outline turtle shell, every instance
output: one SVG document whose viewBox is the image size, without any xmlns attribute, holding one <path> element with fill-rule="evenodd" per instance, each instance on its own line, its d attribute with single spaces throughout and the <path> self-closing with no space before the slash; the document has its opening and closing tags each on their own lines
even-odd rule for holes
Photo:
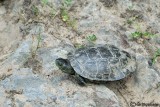
<svg viewBox="0 0 160 107">
<path fill-rule="evenodd" d="M 68 59 L 70 60 L 71 65 L 77 74 L 81 75 L 83 77 L 91 80 L 106 81 L 112 81 L 121 79 L 125 77 L 131 73 L 131 72 L 135 71 L 136 67 L 135 59 L 127 52 L 119 49 L 112 45 L 103 45 L 105 46 L 101 46 L 89 47 L 81 48 L 75 51 L 76 52 L 68 55 Z"/>
</svg>

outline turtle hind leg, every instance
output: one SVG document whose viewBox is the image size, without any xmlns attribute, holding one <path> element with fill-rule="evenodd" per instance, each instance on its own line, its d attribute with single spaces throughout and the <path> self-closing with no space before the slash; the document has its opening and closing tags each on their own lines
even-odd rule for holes
<svg viewBox="0 0 160 107">
<path fill-rule="evenodd" d="M 86 86 L 86 83 L 85 78 L 84 78 L 81 76 L 77 74 L 75 74 L 75 78 L 77 82 L 80 86 Z"/>
</svg>

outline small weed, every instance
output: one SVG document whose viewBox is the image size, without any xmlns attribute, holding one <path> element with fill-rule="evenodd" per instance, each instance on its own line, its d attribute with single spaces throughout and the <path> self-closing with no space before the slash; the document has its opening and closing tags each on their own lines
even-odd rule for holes
<svg viewBox="0 0 160 107">
<path fill-rule="evenodd" d="M 43 5 L 47 5 L 48 4 L 48 0 L 41 0 L 41 2 Z"/>
<path fill-rule="evenodd" d="M 67 25 L 68 26 L 72 27 L 73 30 L 76 30 L 76 23 L 77 23 L 76 19 L 72 17 L 69 15 L 69 11 L 68 7 L 71 5 L 72 1 L 73 0 L 63 0 L 63 6 L 61 8 L 60 12 L 60 16 L 63 22 L 65 22 Z"/>
<path fill-rule="evenodd" d="M 131 35 L 133 39 L 144 38 L 148 39 L 155 36 L 154 34 L 147 32 L 142 32 L 136 31 L 133 33 L 131 33 Z"/>
<path fill-rule="evenodd" d="M 63 3 L 63 5 L 68 7 L 69 6 L 71 5 L 72 1 L 73 0 L 64 0 Z"/>
<path fill-rule="evenodd" d="M 131 25 L 133 22 L 132 20 L 128 19 L 127 22 L 127 24 Z"/>
<path fill-rule="evenodd" d="M 37 51 L 40 47 L 40 43 L 42 42 L 42 35 L 39 33 L 36 38 L 37 42 L 35 46 L 34 47 L 34 43 L 33 42 L 32 53 L 32 57 L 33 59 L 36 55 Z M 34 39 L 34 37 L 32 38 Z M 35 40 L 33 40 L 33 41 L 34 41 Z"/>
<path fill-rule="evenodd" d="M 81 44 L 77 43 L 73 46 L 75 46 L 75 48 L 79 49 L 80 48 L 84 48 L 85 46 Z"/>
<path fill-rule="evenodd" d="M 144 32 L 143 35 L 145 37 L 149 37 L 150 38 L 154 36 L 155 36 L 155 35 L 149 32 Z"/>
<path fill-rule="evenodd" d="M 60 14 L 62 21 L 66 23 L 67 25 L 71 27 L 75 30 L 76 28 L 76 20 L 75 19 L 71 19 L 71 18 L 68 12 L 65 8 L 62 8 Z"/>
<path fill-rule="evenodd" d="M 142 37 L 142 33 L 137 31 L 133 33 L 131 33 L 131 35 L 135 40 L 135 38 L 139 38 Z"/>
<path fill-rule="evenodd" d="M 128 25 L 134 24 L 137 30 L 141 28 L 140 27 L 139 23 L 135 23 L 138 21 L 136 20 L 140 18 L 140 16 L 139 15 L 135 15 L 135 16 L 128 17 L 125 22 L 125 24 L 130 24 Z"/>
<path fill-rule="evenodd" d="M 70 15 L 69 17 L 68 11 L 62 8 L 61 11 L 61 17 L 64 22 L 68 22 L 70 19 Z"/>
<path fill-rule="evenodd" d="M 38 16 L 39 12 L 38 6 L 37 8 L 34 4 L 32 7 L 32 11 L 34 15 Z"/>
<path fill-rule="evenodd" d="M 93 35 L 89 35 L 85 38 L 89 41 L 92 42 L 97 40 L 97 39 L 96 35 L 92 34 Z"/>
<path fill-rule="evenodd" d="M 157 49 L 154 54 L 152 61 L 153 64 L 156 63 L 157 58 L 160 57 L 160 49 Z"/>
<path fill-rule="evenodd" d="M 37 37 L 37 40 L 38 42 L 36 50 L 40 47 L 40 44 L 42 40 L 42 37 L 40 33 Z"/>
</svg>

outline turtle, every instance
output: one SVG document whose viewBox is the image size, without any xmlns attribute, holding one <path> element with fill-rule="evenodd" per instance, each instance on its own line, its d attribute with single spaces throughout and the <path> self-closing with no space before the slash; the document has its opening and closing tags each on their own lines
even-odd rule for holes
<svg viewBox="0 0 160 107">
<path fill-rule="evenodd" d="M 105 44 L 107 45 L 88 46 L 80 48 L 71 53 L 68 53 L 67 57 L 66 59 L 62 58 L 57 58 L 55 61 L 55 62 L 57 66 L 62 72 L 67 73 L 74 76 L 77 81 L 78 84 L 80 85 L 84 85 L 86 84 L 86 80 L 95 81 L 113 81 L 120 80 L 126 77 L 130 74 L 136 70 L 136 63 L 135 58 L 126 51 L 120 49 L 113 45 Z"/>
</svg>

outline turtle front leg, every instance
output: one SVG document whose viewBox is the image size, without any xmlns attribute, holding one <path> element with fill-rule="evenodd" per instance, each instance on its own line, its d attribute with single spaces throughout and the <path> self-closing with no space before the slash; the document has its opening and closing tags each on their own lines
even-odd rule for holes
<svg viewBox="0 0 160 107">
<path fill-rule="evenodd" d="M 80 86 L 85 86 L 86 84 L 85 78 L 84 78 L 81 76 L 77 74 L 75 74 L 75 78 L 77 82 Z"/>
</svg>

